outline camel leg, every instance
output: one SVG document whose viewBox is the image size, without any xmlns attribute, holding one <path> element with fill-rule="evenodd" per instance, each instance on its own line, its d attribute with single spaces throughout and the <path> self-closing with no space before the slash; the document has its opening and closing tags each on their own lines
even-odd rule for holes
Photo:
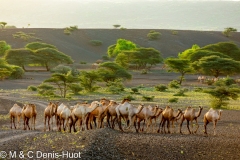
<svg viewBox="0 0 240 160">
<path fill-rule="evenodd" d="M 199 127 L 199 125 L 197 119 L 195 119 L 196 123 L 196 129 L 194 133 L 197 133 L 197 131 Z"/>
<path fill-rule="evenodd" d="M 50 117 L 48 117 L 48 124 L 49 132 L 51 130 L 50 121 Z"/>
<path fill-rule="evenodd" d="M 18 121 L 17 129 L 20 128 L 20 118 L 21 114 L 20 116 L 17 116 L 17 123 Z"/>
<path fill-rule="evenodd" d="M 75 126 L 76 123 L 78 119 L 78 117 L 75 117 L 75 121 L 74 119 L 72 124 L 74 132 L 77 132 Z"/>
<path fill-rule="evenodd" d="M 168 119 L 167 122 L 168 133 L 170 133 L 170 121 Z"/>
<path fill-rule="evenodd" d="M 216 134 L 216 127 L 217 121 L 215 121 L 217 120 L 213 121 L 213 125 L 214 133 L 214 137 Z"/>
<path fill-rule="evenodd" d="M 115 122 L 117 118 L 117 116 L 115 116 L 112 121 L 112 129 L 116 128 L 115 127 Z"/>
<path fill-rule="evenodd" d="M 143 133 L 144 129 L 145 123 L 146 122 L 144 118 L 143 123 L 143 125 L 141 130 Z"/>
<path fill-rule="evenodd" d="M 36 118 L 36 114 L 33 118 L 34 118 L 33 123 L 34 121 L 34 131 L 35 129 Z"/>
<path fill-rule="evenodd" d="M 25 126 L 26 122 L 26 117 L 24 115 L 23 120 L 23 124 L 24 128 L 22 129 L 26 130 L 26 124 Z"/>
<path fill-rule="evenodd" d="M 118 116 L 118 122 L 119 128 L 123 133 L 123 130 L 121 124 L 121 116 Z"/>
<path fill-rule="evenodd" d="M 49 117 L 51 118 L 51 122 L 52 132 L 53 130 L 53 116 Z"/>
<path fill-rule="evenodd" d="M 189 121 L 187 119 L 187 126 L 189 133 L 190 135 L 191 133 L 191 132 L 189 128 Z"/>
<path fill-rule="evenodd" d="M 63 128 L 64 132 L 66 130 L 65 125 L 65 119 L 62 119 Z"/>
<path fill-rule="evenodd" d="M 181 132 L 183 121 L 184 123 L 185 118 L 183 117 L 181 120 L 180 124 L 179 125 L 179 130 L 182 135 L 182 130 Z"/>
<path fill-rule="evenodd" d="M 163 118 L 162 118 L 159 124 L 159 130 L 158 128 L 157 133 L 161 132 L 160 131 L 162 121 L 163 123 Z"/>
<path fill-rule="evenodd" d="M 29 118 L 27 118 L 26 123 L 29 130 L 30 130 L 29 122 Z"/>
<path fill-rule="evenodd" d="M 44 119 L 44 131 L 46 131 L 46 122 L 47 116 L 45 114 Z"/>
<path fill-rule="evenodd" d="M 15 117 L 13 116 L 12 118 L 14 126 L 15 130 L 16 128 L 15 121 Z"/>
<path fill-rule="evenodd" d="M 207 125 L 209 122 L 210 121 L 206 121 L 204 124 L 205 131 L 204 132 L 206 135 L 207 133 Z"/>
<path fill-rule="evenodd" d="M 162 123 L 161 129 L 161 133 L 164 133 L 162 132 L 166 133 L 165 129 L 165 125 L 166 121 L 165 118 Z"/>
<path fill-rule="evenodd" d="M 12 124 L 13 120 L 11 115 L 10 117 L 11 128 L 10 126 L 11 130 L 12 128 Z"/>
<path fill-rule="evenodd" d="M 109 114 L 107 114 L 107 125 L 109 126 L 106 126 L 111 128 L 110 121 L 110 117 L 112 122 L 112 116 L 111 118 Z"/>
</svg>

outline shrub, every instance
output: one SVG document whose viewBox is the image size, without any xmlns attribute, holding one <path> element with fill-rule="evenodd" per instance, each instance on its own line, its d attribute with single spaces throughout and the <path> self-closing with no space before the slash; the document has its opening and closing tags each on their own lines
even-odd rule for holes
<svg viewBox="0 0 240 160">
<path fill-rule="evenodd" d="M 198 92 L 202 92 L 203 90 L 203 88 L 198 87 L 193 89 L 195 90 L 193 91 Z"/>
<path fill-rule="evenodd" d="M 24 71 L 21 67 L 17 66 L 12 66 L 13 72 L 11 73 L 10 78 L 17 79 L 22 78 L 22 76 L 23 76 L 25 72 Z"/>
<path fill-rule="evenodd" d="M 168 85 L 170 88 L 176 88 L 174 89 L 180 88 L 180 85 L 178 81 L 176 80 L 171 81 Z"/>
<path fill-rule="evenodd" d="M 69 29 L 65 29 L 64 32 L 64 34 L 69 35 L 71 34 L 71 31 Z"/>
<path fill-rule="evenodd" d="M 29 86 L 28 86 L 27 90 L 30 91 L 37 91 L 37 87 L 32 85 L 31 85 Z"/>
<path fill-rule="evenodd" d="M 122 30 L 126 30 L 128 28 L 121 27 L 120 29 Z"/>
<path fill-rule="evenodd" d="M 84 89 L 79 85 L 77 84 L 71 84 L 68 86 L 71 91 L 75 94 L 77 94 Z"/>
<path fill-rule="evenodd" d="M 233 79 L 229 77 L 225 77 L 227 78 L 220 79 L 215 82 L 214 83 L 215 86 L 221 86 L 225 85 L 226 86 L 230 86 L 237 83 L 236 82 L 234 79 Z"/>
<path fill-rule="evenodd" d="M 51 85 L 45 84 L 47 83 L 44 83 L 40 84 L 38 87 L 37 85 L 37 90 L 40 95 L 45 96 L 55 96 L 54 92 L 55 90 L 55 88 Z"/>
<path fill-rule="evenodd" d="M 177 35 L 178 33 L 178 31 L 174 31 L 173 29 L 172 33 L 173 35 Z"/>
<path fill-rule="evenodd" d="M 154 97 L 155 96 L 142 96 L 142 100 L 145 101 L 153 101 Z"/>
<path fill-rule="evenodd" d="M 159 35 L 160 37 L 161 33 L 157 32 L 153 30 L 151 31 L 147 34 L 148 39 L 150 40 L 154 40 L 159 39 Z"/>
<path fill-rule="evenodd" d="M 125 96 L 121 98 L 124 99 L 134 100 L 136 99 L 132 97 L 134 96 L 128 95 Z"/>
<path fill-rule="evenodd" d="M 165 85 L 157 85 L 156 87 L 155 85 L 155 90 L 158 91 L 162 92 L 167 91 L 165 90 L 169 88 Z"/>
<path fill-rule="evenodd" d="M 178 102 L 178 98 L 170 98 L 168 101 L 168 102 L 173 103 L 177 103 Z"/>
<path fill-rule="evenodd" d="M 111 81 L 107 82 L 106 87 L 107 85 L 107 91 L 108 91 L 115 94 L 119 93 L 123 91 L 124 91 L 124 87 L 121 79 L 116 79 L 115 81 Z"/>
<path fill-rule="evenodd" d="M 138 88 L 131 88 L 132 92 L 135 94 L 139 93 L 138 92 Z"/>
<path fill-rule="evenodd" d="M 110 59 L 107 55 L 103 55 L 102 58 L 104 60 L 110 60 Z"/>
<path fill-rule="evenodd" d="M 204 82 L 208 85 L 213 85 L 214 81 L 209 79 Z"/>
<path fill-rule="evenodd" d="M 80 64 L 86 64 L 88 63 L 84 61 L 80 61 Z"/>
<path fill-rule="evenodd" d="M 143 69 L 141 73 L 142 74 L 147 74 L 148 73 L 147 69 Z"/>
<path fill-rule="evenodd" d="M 185 89 L 181 89 L 175 94 L 173 95 L 176 96 L 186 96 L 184 93 L 187 91 Z"/>
<path fill-rule="evenodd" d="M 90 43 L 91 45 L 96 46 L 101 46 L 102 45 L 102 41 L 96 40 L 91 40 Z"/>
<path fill-rule="evenodd" d="M 57 66 L 52 69 L 51 70 L 52 73 L 58 73 L 67 74 L 70 70 L 71 72 L 72 68 L 68 66 L 60 65 Z"/>
</svg>

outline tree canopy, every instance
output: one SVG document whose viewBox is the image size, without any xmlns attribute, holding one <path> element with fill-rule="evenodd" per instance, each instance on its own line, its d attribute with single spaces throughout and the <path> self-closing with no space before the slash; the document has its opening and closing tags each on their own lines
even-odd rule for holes
<svg viewBox="0 0 240 160">
<path fill-rule="evenodd" d="M 200 71 L 202 73 L 207 75 L 211 75 L 217 78 L 218 77 L 221 75 L 231 75 L 240 72 L 240 62 L 229 58 L 222 58 L 218 56 L 214 55 L 211 56 L 203 57 L 197 61 L 195 61 L 192 65 L 192 67 L 196 70 Z"/>
<path fill-rule="evenodd" d="M 40 49 L 45 48 L 49 48 L 56 49 L 57 50 L 56 46 L 45 43 L 37 42 L 30 42 L 32 43 L 28 43 L 25 47 L 26 48 L 34 51 Z"/>
<path fill-rule="evenodd" d="M 169 57 L 171 58 L 167 58 L 165 61 L 165 63 L 169 69 L 169 72 L 176 72 L 181 74 L 179 82 L 180 85 L 184 79 L 184 75 L 187 73 L 193 72 L 192 71 L 192 69 L 190 64 L 190 60 L 186 59 L 173 58 Z"/>
<path fill-rule="evenodd" d="M 16 65 L 22 67 L 23 70 L 26 71 L 25 66 L 26 65 L 27 65 L 33 62 L 34 59 L 36 58 L 33 52 L 34 51 L 32 51 L 28 49 L 23 48 L 21 49 L 13 49 L 7 50 L 6 55 L 5 53 L 4 59 L 10 64 Z"/>
<path fill-rule="evenodd" d="M 36 57 L 35 62 L 43 65 L 46 67 L 47 71 L 49 71 L 51 67 L 56 66 L 63 63 L 69 64 L 73 63 L 73 61 L 70 56 L 67 55 L 55 49 L 49 48 L 43 48 L 35 51 L 35 55 L 37 58 Z"/>
<path fill-rule="evenodd" d="M 237 32 L 237 29 L 230 27 L 227 28 L 226 27 L 222 33 L 227 37 L 230 37 L 232 32 Z"/>
<path fill-rule="evenodd" d="M 134 43 L 128 40 L 122 39 L 118 39 L 116 44 L 112 45 L 108 47 L 108 56 L 111 57 L 115 57 L 120 53 L 123 51 L 127 51 L 136 49 L 137 47 L 138 46 Z"/>
<path fill-rule="evenodd" d="M 101 78 L 104 82 L 115 81 L 117 79 L 130 80 L 132 77 L 132 75 L 124 69 L 124 68 L 117 64 L 113 62 L 105 62 L 101 64 L 100 65 L 98 71 L 99 74 Z"/>
<path fill-rule="evenodd" d="M 0 41 L 0 56 L 3 56 L 6 51 L 12 48 L 11 47 L 10 45 L 9 45 L 4 41 Z"/>
<path fill-rule="evenodd" d="M 129 64 L 135 64 L 139 70 L 141 68 L 146 68 L 147 66 L 148 65 L 153 66 L 151 65 L 155 65 L 163 61 L 163 58 L 161 57 L 161 53 L 157 50 L 153 48 L 146 48 L 140 47 L 142 48 L 137 48 L 134 50 L 128 51 L 124 51 L 117 56 L 115 60 L 118 64 L 125 66 Z"/>
</svg>

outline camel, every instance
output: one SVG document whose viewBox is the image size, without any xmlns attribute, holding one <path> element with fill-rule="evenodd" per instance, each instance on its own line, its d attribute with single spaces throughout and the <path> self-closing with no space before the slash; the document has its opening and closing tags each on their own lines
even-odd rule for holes
<svg viewBox="0 0 240 160">
<path fill-rule="evenodd" d="M 150 119 L 150 124 L 152 124 L 152 120 L 154 120 L 154 122 L 153 126 L 156 126 L 156 122 L 157 120 L 160 116 L 163 111 L 163 109 L 161 108 L 156 109 L 158 110 L 155 116 L 152 116 Z"/>
<path fill-rule="evenodd" d="M 34 104 L 27 104 L 26 106 L 25 104 L 22 110 L 22 114 L 24 123 L 24 130 L 28 129 L 27 128 L 27 126 L 29 130 L 32 129 L 30 130 L 34 129 L 35 131 L 35 124 L 37 113 L 36 109 L 36 105 Z M 29 119 L 31 119 L 32 117 L 32 124 L 30 129 L 29 123 Z"/>
<path fill-rule="evenodd" d="M 90 106 L 87 104 L 81 104 L 79 103 L 75 105 L 72 111 L 73 127 L 75 133 L 76 131 L 75 124 L 77 121 L 78 119 L 80 122 L 80 130 L 86 130 L 86 116 L 102 104 L 97 101 L 93 101 L 90 105 Z M 70 127 L 70 131 L 71 133 L 71 129 Z"/>
<path fill-rule="evenodd" d="M 46 108 L 45 107 L 44 114 L 44 131 L 46 131 L 46 121 L 48 121 L 48 125 L 49 131 L 51 130 L 50 119 L 52 119 L 52 124 L 51 122 L 52 126 L 52 131 L 53 129 L 53 118 L 51 117 L 56 116 L 56 111 L 57 111 L 56 109 L 58 104 L 56 103 L 57 104 L 50 102 Z"/>
<path fill-rule="evenodd" d="M 140 113 L 143 108 L 143 104 L 141 104 L 137 107 L 135 107 L 131 104 L 130 104 L 128 99 L 124 99 L 122 103 L 116 107 L 117 118 L 119 127 L 120 130 L 123 131 L 121 124 L 121 118 L 123 117 L 129 120 L 129 127 L 128 125 L 127 129 L 130 129 L 132 124 L 133 122 L 136 130 L 137 133 L 139 131 L 137 130 L 135 121 L 136 115 Z"/>
<path fill-rule="evenodd" d="M 187 121 L 187 127 L 190 135 L 191 133 L 193 134 L 193 123 L 194 119 L 196 121 L 196 125 L 197 127 L 195 131 L 194 132 L 195 133 L 196 133 L 199 127 L 197 120 L 198 117 L 200 116 L 203 109 L 203 107 L 199 106 L 199 111 L 197 112 L 195 112 L 195 109 L 191 107 L 187 107 L 187 109 L 185 110 L 183 115 L 182 116 L 180 126 L 180 133 L 182 134 L 181 128 L 182 128 L 183 121 L 186 119 Z M 192 130 L 192 131 L 190 131 L 189 126 L 189 121 L 191 122 Z"/>
<path fill-rule="evenodd" d="M 216 130 L 215 132 L 216 128 L 216 125 L 218 120 L 220 120 L 222 114 L 222 110 L 219 110 L 218 112 L 215 110 L 211 108 L 206 114 L 205 112 L 204 119 L 204 128 L 205 128 L 204 132 L 207 136 L 207 125 L 209 122 L 213 122 L 214 131 L 214 135 L 216 135 Z"/>
<path fill-rule="evenodd" d="M 104 113 L 108 106 L 110 102 L 110 100 L 103 98 L 100 101 L 100 103 L 103 105 L 96 107 L 98 108 L 94 109 L 90 114 L 89 113 L 86 120 L 87 124 L 87 128 L 88 130 L 88 125 L 89 123 L 91 130 L 92 128 L 91 122 L 94 122 L 95 124 L 95 128 L 96 126 L 96 118 L 97 120 L 97 128 L 99 128 L 103 127 L 103 120 L 105 116 L 105 114 Z"/>
<path fill-rule="evenodd" d="M 14 128 L 17 129 L 18 128 L 20 127 L 20 121 L 22 113 L 22 109 L 19 105 L 15 104 L 14 104 L 12 108 L 11 108 L 9 112 L 10 116 L 11 124 L 11 130 L 12 128 L 12 122 L 14 124 Z M 16 127 L 15 122 L 15 118 L 17 118 L 17 122 L 18 124 L 17 128 Z"/>
<path fill-rule="evenodd" d="M 137 120 L 138 128 L 139 131 L 140 126 L 140 122 L 143 120 L 144 121 L 143 126 L 141 130 L 143 131 L 144 129 L 145 122 L 148 122 L 146 123 L 147 125 L 147 132 L 149 127 L 152 123 L 150 123 L 151 121 L 151 117 L 152 117 L 158 114 L 156 113 L 159 112 L 158 107 L 157 105 L 153 107 L 149 105 L 148 107 L 144 107 L 141 111 L 141 112 L 136 115 L 137 116 Z"/>
<path fill-rule="evenodd" d="M 107 117 L 107 123 L 110 128 L 114 129 L 115 125 L 114 126 L 115 121 L 117 118 L 116 108 L 119 104 L 116 102 L 112 100 L 110 100 L 110 102 L 106 110 L 105 109 L 105 113 Z M 110 123 L 109 119 L 110 120 L 111 118 L 111 125 Z"/>
<path fill-rule="evenodd" d="M 161 133 L 164 128 L 164 133 L 166 133 L 165 128 L 165 122 L 167 121 L 168 134 L 169 132 L 170 134 L 170 121 L 171 121 L 180 115 L 182 112 L 179 108 L 178 111 L 175 115 L 174 112 L 174 111 L 171 107 L 167 106 L 162 113 L 162 119 L 159 125 L 159 128 L 157 132 L 159 133 L 160 129 L 160 125 L 162 128 Z"/>
<path fill-rule="evenodd" d="M 61 131 L 61 124 L 60 119 L 60 115 L 65 106 L 62 102 L 59 106 L 57 105 L 55 114 L 56 113 L 55 117 L 56 119 L 56 124 L 59 131 Z"/>
<path fill-rule="evenodd" d="M 61 131 L 61 123 L 63 126 L 63 130 L 66 131 L 66 127 L 69 127 L 69 133 L 70 131 L 71 133 L 72 118 L 71 114 L 72 110 L 67 106 L 65 104 L 60 114 L 59 115 L 60 119 L 59 120 L 60 125 L 59 126 L 59 131 Z M 70 123 L 70 127 L 69 124 L 69 120 L 71 124 Z"/>
</svg>

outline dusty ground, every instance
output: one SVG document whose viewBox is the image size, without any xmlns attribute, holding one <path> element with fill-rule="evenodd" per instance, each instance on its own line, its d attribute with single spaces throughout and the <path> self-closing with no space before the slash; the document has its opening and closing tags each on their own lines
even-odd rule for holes
<svg viewBox="0 0 240 160">
<path fill-rule="evenodd" d="M 217 125 L 217 135 L 213 136 L 212 123 L 208 127 L 209 136 L 204 136 L 203 131 L 203 125 L 202 121 L 205 109 L 199 118 L 200 127 L 197 134 L 191 135 L 188 134 L 186 124 L 183 125 L 183 135 L 179 134 L 178 127 L 172 130 L 172 134 L 164 134 L 156 133 L 157 127 L 154 128 L 153 132 L 135 133 L 134 129 L 124 133 L 118 130 L 117 126 L 115 130 L 108 128 L 97 129 L 74 133 L 62 132 L 53 131 L 43 132 L 43 111 L 48 102 L 32 97 L 26 97 L 22 98 L 19 94 L 7 94 L 2 92 L 0 102 L 0 113 L 1 117 L 0 122 L 0 151 L 17 151 L 17 153 L 23 152 L 26 158 L 29 151 L 33 151 L 33 155 L 39 151 L 43 153 L 62 153 L 62 151 L 67 151 L 70 153 L 76 153 L 81 152 L 81 159 L 191 159 L 238 159 L 240 155 L 238 151 L 240 148 L 240 111 L 224 110 L 222 118 Z M 21 123 L 21 129 L 11 131 L 9 119 L 7 115 L 10 108 L 15 102 L 19 102 L 24 100 L 27 100 L 36 104 L 38 113 L 36 127 L 36 131 L 22 130 L 22 120 Z"/>
</svg>

